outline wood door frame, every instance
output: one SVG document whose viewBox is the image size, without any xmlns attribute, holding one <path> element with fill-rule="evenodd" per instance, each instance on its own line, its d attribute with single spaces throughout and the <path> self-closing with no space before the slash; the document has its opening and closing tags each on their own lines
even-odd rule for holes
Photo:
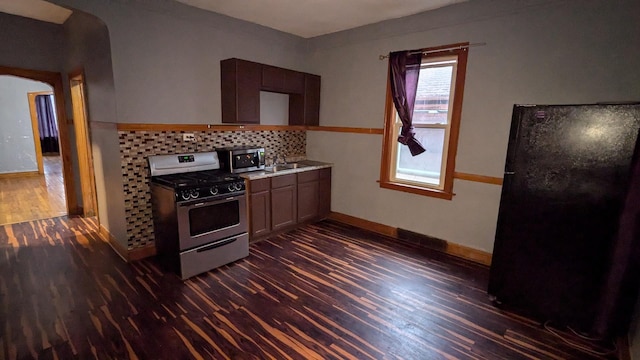
<svg viewBox="0 0 640 360">
<path fill-rule="evenodd" d="M 54 95 L 56 112 L 58 119 L 58 123 L 60 150 L 60 154 L 62 161 L 62 167 L 64 184 L 65 196 L 67 204 L 67 211 L 69 215 L 77 215 L 79 212 L 74 182 L 71 153 L 72 151 L 69 136 L 62 78 L 61 74 L 55 72 L 0 66 L 0 75 L 10 75 L 42 82 L 46 83 L 52 86 Z"/>
<path fill-rule="evenodd" d="M 80 68 L 69 73 L 68 77 L 70 89 L 74 121 L 74 127 L 78 160 L 79 174 L 82 197 L 82 212 L 85 217 L 98 216 L 96 190 L 90 131 L 88 116 L 86 87 L 85 82 L 84 70 Z M 77 86 L 80 87 L 78 92 L 73 88 Z"/>
<path fill-rule="evenodd" d="M 34 144 L 36 155 L 38 170 L 38 174 L 44 174 L 43 157 L 41 144 L 39 140 L 40 138 L 38 117 L 37 113 L 35 100 L 36 96 L 41 95 L 53 95 L 53 91 L 41 91 L 37 92 L 27 92 L 33 134 L 34 136 Z"/>
</svg>

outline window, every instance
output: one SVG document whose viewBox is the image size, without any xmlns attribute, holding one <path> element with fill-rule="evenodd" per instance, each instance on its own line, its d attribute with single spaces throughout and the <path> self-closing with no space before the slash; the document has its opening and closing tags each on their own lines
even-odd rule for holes
<svg viewBox="0 0 640 360">
<path fill-rule="evenodd" d="M 388 85 L 385 116 L 384 143 L 380 187 L 449 199 L 453 196 L 453 178 L 463 94 L 467 55 L 467 43 L 443 46 L 438 48 L 423 49 L 425 53 L 422 58 L 412 123 L 416 138 L 427 151 L 413 157 L 407 147 L 396 141 L 402 125 L 397 114 L 391 98 L 391 92 Z"/>
</svg>

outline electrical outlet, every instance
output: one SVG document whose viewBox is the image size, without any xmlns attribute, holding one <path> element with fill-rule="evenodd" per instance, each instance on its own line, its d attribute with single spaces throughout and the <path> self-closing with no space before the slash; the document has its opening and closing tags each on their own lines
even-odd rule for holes
<svg viewBox="0 0 640 360">
<path fill-rule="evenodd" d="M 195 135 L 192 133 L 184 133 L 183 136 L 183 141 L 186 142 L 195 142 L 196 140 Z"/>
</svg>

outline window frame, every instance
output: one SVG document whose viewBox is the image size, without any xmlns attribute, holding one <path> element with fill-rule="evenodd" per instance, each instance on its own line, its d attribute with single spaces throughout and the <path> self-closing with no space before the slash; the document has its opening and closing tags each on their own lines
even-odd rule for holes
<svg viewBox="0 0 640 360">
<path fill-rule="evenodd" d="M 444 181 L 440 188 L 432 187 L 409 181 L 405 182 L 393 179 L 391 172 L 395 170 L 398 141 L 395 132 L 397 114 L 392 98 L 389 74 L 387 78 L 387 88 L 385 106 L 385 116 L 383 136 L 383 144 L 379 187 L 449 200 L 453 198 L 453 187 L 455 168 L 455 161 L 457 150 L 463 99 L 469 43 L 466 42 L 422 49 L 425 53 L 422 60 L 433 58 L 449 56 L 457 56 L 456 72 L 453 76 L 454 82 L 454 96 L 451 111 L 448 140 L 445 133 L 445 149 L 443 149 L 443 161 L 444 176 Z"/>
</svg>

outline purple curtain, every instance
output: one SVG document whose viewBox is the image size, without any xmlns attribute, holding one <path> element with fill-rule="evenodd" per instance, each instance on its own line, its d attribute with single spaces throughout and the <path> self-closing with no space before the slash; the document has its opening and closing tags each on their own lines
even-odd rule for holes
<svg viewBox="0 0 640 360">
<path fill-rule="evenodd" d="M 48 95 L 37 95 L 35 98 L 35 102 L 37 115 L 41 146 L 43 153 L 59 153 L 59 145 L 57 124 L 54 106 L 52 100 L 54 96 Z"/>
<path fill-rule="evenodd" d="M 415 137 L 412 124 L 412 120 L 422 56 L 422 52 L 418 50 L 416 51 L 400 51 L 390 53 L 389 61 L 390 65 L 390 74 L 391 92 L 394 104 L 402 124 L 402 128 L 397 141 L 408 147 L 413 157 L 425 151 L 423 147 Z"/>
</svg>

